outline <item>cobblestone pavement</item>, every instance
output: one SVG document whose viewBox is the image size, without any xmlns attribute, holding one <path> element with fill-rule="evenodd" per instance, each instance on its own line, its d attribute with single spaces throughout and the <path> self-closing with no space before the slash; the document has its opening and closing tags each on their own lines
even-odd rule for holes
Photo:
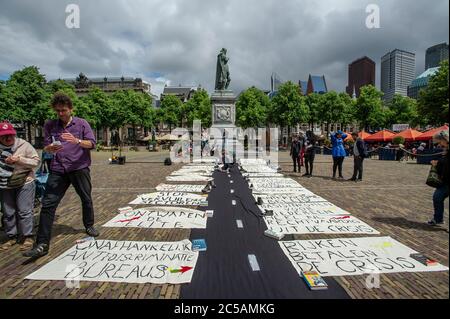
<svg viewBox="0 0 450 319">
<path fill-rule="evenodd" d="M 340 207 L 348 211 L 380 232 L 380 236 L 390 236 L 409 247 L 438 259 L 443 264 L 448 266 L 449 246 L 448 221 L 448 198 L 445 203 L 445 227 L 432 228 L 424 223 L 433 216 L 433 208 L 432 199 L 433 189 L 424 184 L 430 168 L 426 165 L 419 165 L 412 161 L 406 162 L 382 161 L 373 159 L 364 161 L 364 170 L 363 181 L 357 183 L 350 181 L 335 181 L 331 179 L 332 173 L 332 160 L 330 156 L 317 156 L 312 178 L 300 177 L 305 171 L 303 166 L 302 173 L 292 173 L 293 167 L 288 156 L 285 152 L 280 157 L 280 164 L 283 169 L 283 173 L 295 179 L 305 187 Z M 404 273 L 382 274 L 380 278 L 380 289 L 366 289 L 366 276 L 355 276 L 335 277 L 353 298 L 449 298 L 449 276 L 448 272 Z M 353 171 L 353 158 L 346 158 L 343 167 L 343 174 L 346 180 L 352 177 Z M 316 239 L 318 235 L 296 235 L 297 239 Z M 352 235 L 319 235 L 323 238 L 352 237 Z"/>
<path fill-rule="evenodd" d="M 297 180 L 307 188 L 346 210 L 380 231 L 381 235 L 388 235 L 413 249 L 431 255 L 448 266 L 448 226 L 432 229 L 423 223 L 432 215 L 432 189 L 424 184 L 429 167 L 415 164 L 372 160 L 365 161 L 364 181 L 360 183 L 331 181 L 331 157 L 317 156 L 313 178 L 308 179 L 291 172 L 292 168 L 287 153 L 280 153 L 280 162 L 286 175 Z M 67 288 L 64 281 L 31 281 L 23 278 L 69 249 L 77 240 L 86 237 L 81 220 L 81 203 L 74 191 L 70 189 L 58 208 L 50 254 L 33 263 L 25 264 L 17 247 L 0 254 L 0 298 L 71 298 L 75 299 L 98 298 L 137 298 L 160 299 L 179 298 L 180 285 L 130 284 L 125 283 L 81 282 L 80 289 Z M 119 240 L 172 241 L 189 238 L 190 230 L 120 228 L 104 228 L 100 226 L 112 218 L 117 208 L 124 206 L 138 194 L 154 191 L 154 187 L 165 180 L 166 176 L 182 165 L 164 166 L 162 162 L 169 153 L 126 152 L 127 164 L 123 166 L 107 164 L 111 153 L 94 152 L 92 169 L 93 195 L 97 225 L 103 239 Z M 353 298 L 449 298 L 449 283 L 448 272 L 426 273 L 402 273 L 381 275 L 381 288 L 369 290 L 365 286 L 365 276 L 335 277 Z M 350 178 L 353 165 L 351 158 L 344 161 L 344 176 Z M 311 235 L 296 235 L 298 239 L 318 238 Z M 336 238 L 331 235 L 320 235 L 324 238 Z M 448 210 L 446 210 L 446 225 L 448 225 Z"/>
</svg>

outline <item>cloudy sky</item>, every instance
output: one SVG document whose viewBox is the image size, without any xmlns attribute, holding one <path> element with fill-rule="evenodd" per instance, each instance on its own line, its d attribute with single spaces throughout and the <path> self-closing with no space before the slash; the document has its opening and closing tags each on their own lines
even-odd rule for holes
<svg viewBox="0 0 450 319">
<path fill-rule="evenodd" d="M 123 76 L 141 77 L 152 84 L 152 92 L 159 95 L 164 85 L 201 85 L 211 91 L 214 85 L 217 54 L 222 47 L 227 48 L 232 81 L 230 87 L 238 93 L 249 86 L 270 89 L 270 73 L 275 72 L 284 80 L 306 80 L 309 74 L 326 75 L 329 89 L 343 92 L 347 83 L 347 65 L 355 59 L 367 55 L 377 63 L 377 87 L 380 79 L 379 66 L 381 56 L 396 47 L 416 53 L 416 73 L 420 74 L 424 68 L 425 50 L 436 43 L 449 42 L 449 0 L 221 0 L 28 0 L 0 0 L 0 79 L 5 79 L 14 71 L 28 65 L 37 65 L 48 80 L 75 76 L 83 71 L 88 77 Z M 380 29 L 369 29 L 365 26 L 367 5 L 374 3 L 380 7 Z M 80 7 L 80 29 L 66 28 L 66 5 L 74 3 Z"/>
</svg>

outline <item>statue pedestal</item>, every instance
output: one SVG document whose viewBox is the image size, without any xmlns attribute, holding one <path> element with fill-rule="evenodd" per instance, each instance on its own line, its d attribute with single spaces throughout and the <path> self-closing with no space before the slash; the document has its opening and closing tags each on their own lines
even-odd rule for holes
<svg viewBox="0 0 450 319">
<path fill-rule="evenodd" d="M 212 109 L 212 128 L 231 128 L 235 127 L 235 123 L 236 113 L 235 109 L 236 95 L 230 90 L 217 90 L 211 95 Z"/>
<path fill-rule="evenodd" d="M 214 143 L 219 149 L 226 148 L 228 154 L 234 154 L 234 156 L 240 158 L 242 151 L 240 151 L 243 147 L 237 136 L 237 129 L 235 125 L 236 119 L 236 108 L 235 110 L 236 95 L 230 90 L 217 90 L 211 95 L 212 109 L 212 130 L 220 133 L 220 137 L 214 134 Z M 223 138 L 224 131 L 226 134 L 225 138 Z"/>
</svg>

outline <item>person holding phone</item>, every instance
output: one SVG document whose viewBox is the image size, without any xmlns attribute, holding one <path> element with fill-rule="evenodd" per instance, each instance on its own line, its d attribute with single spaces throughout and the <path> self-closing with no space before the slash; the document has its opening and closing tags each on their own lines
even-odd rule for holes
<svg viewBox="0 0 450 319">
<path fill-rule="evenodd" d="M 94 212 L 91 194 L 92 187 L 90 173 L 91 158 L 90 151 L 96 147 L 96 141 L 93 131 L 86 120 L 72 116 L 73 107 L 71 99 L 63 93 L 56 93 L 53 98 L 51 106 L 58 116 L 58 120 L 50 120 L 44 125 L 45 139 L 45 151 L 54 154 L 44 196 L 42 202 L 39 225 L 35 246 L 24 254 L 25 257 L 38 258 L 47 254 L 50 246 L 51 232 L 56 210 L 70 185 L 74 187 L 81 200 L 83 221 L 87 235 L 94 237 L 100 236 L 94 225 Z"/>
</svg>

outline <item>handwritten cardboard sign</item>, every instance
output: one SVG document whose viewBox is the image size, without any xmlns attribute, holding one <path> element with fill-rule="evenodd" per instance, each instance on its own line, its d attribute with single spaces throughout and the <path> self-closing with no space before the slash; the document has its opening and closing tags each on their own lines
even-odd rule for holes
<svg viewBox="0 0 450 319">
<path fill-rule="evenodd" d="M 156 192 L 152 193 L 139 195 L 136 199 L 128 204 L 135 205 L 145 204 L 154 205 L 180 206 L 207 206 L 207 195 L 202 195 L 180 192 Z"/>
<path fill-rule="evenodd" d="M 283 251 L 289 259 L 299 274 L 303 271 L 316 271 L 322 276 L 340 276 L 385 273 L 408 272 L 444 271 L 449 269 L 442 265 L 430 266 L 426 266 L 411 258 L 409 254 L 418 253 L 390 237 L 363 237 L 357 238 L 321 239 L 315 240 L 281 241 L 279 243 Z"/>
<path fill-rule="evenodd" d="M 188 240 L 173 242 L 148 242 L 101 240 L 94 240 L 75 245 L 58 257 L 25 278 L 28 279 L 41 280 L 88 281 L 162 284 L 166 283 L 175 284 L 187 283 L 191 282 L 192 275 L 198 258 L 198 252 L 192 251 L 192 243 Z"/>
<path fill-rule="evenodd" d="M 205 229 L 207 222 L 207 217 L 205 212 L 198 210 L 175 207 L 147 207 L 125 212 L 117 215 L 111 220 L 102 226 L 105 227 L 125 227 L 148 228 L 176 228 L 181 229 L 185 228 L 190 229 L 196 228 Z"/>
</svg>

